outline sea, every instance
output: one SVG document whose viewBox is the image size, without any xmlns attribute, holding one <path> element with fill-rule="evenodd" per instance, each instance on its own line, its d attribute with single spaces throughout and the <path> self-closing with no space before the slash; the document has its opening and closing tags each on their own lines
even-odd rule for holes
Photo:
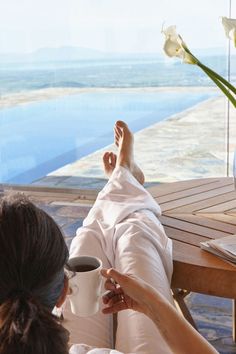
<svg viewBox="0 0 236 354">
<path fill-rule="evenodd" d="M 140 56 L 134 58 L 124 57 L 113 59 L 105 59 L 95 60 L 89 59 L 85 60 L 42 62 L 0 63 L 0 95 L 25 91 L 56 87 L 66 88 L 71 87 L 81 88 L 92 87 L 122 88 L 145 87 L 149 87 L 208 86 L 212 85 L 211 81 L 197 66 L 193 65 L 184 64 L 179 60 L 172 59 L 165 57 L 144 57 Z M 204 56 L 199 59 L 222 76 L 226 77 L 227 73 L 227 57 L 223 55 L 217 55 L 213 56 Z M 231 80 L 234 82 L 236 78 L 236 55 L 231 58 Z"/>
<path fill-rule="evenodd" d="M 179 61 L 149 57 L 139 58 L 121 58 L 111 59 L 43 62 L 31 63 L 2 63 L 0 67 L 0 99 L 11 99 L 12 95 L 17 94 L 26 95 L 33 90 L 39 92 L 49 88 L 84 88 L 83 93 L 61 96 L 48 100 L 44 100 L 0 109 L 0 161 L 1 165 L 0 178 L 0 183 L 28 184 L 63 166 L 89 154 L 113 142 L 113 126 L 115 121 L 119 119 L 125 120 L 135 132 L 165 119 L 219 94 L 212 83 L 202 71 L 197 66 L 184 64 Z M 226 59 L 223 55 L 202 58 L 203 62 L 222 75 L 226 77 Z M 178 90 L 178 87 L 209 87 L 207 90 Z M 236 77 L 236 57 L 232 66 L 235 71 L 231 73 L 233 81 Z M 162 91 L 152 89 L 163 87 L 168 88 Z M 94 88 L 93 92 L 86 92 L 86 88 Z M 95 88 L 103 88 L 102 93 Z"/>
</svg>

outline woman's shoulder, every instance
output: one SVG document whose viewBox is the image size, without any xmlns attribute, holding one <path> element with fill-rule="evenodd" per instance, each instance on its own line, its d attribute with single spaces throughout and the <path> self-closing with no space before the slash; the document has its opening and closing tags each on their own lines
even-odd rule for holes
<svg viewBox="0 0 236 354">
<path fill-rule="evenodd" d="M 70 349 L 70 350 L 69 354 L 124 354 L 120 352 L 113 349 L 99 348 L 92 347 L 85 344 L 74 344 Z"/>
</svg>

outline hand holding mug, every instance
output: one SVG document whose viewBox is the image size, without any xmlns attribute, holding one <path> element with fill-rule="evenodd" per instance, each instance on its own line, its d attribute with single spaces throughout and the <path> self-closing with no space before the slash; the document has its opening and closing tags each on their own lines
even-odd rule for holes
<svg viewBox="0 0 236 354">
<path fill-rule="evenodd" d="M 103 308 L 103 313 L 106 314 L 115 313 L 122 310 L 129 309 L 141 312 L 149 316 L 151 310 L 149 305 L 153 300 L 156 295 L 156 290 L 141 279 L 136 277 L 132 275 L 127 275 L 120 273 L 114 269 L 102 269 L 101 274 L 107 279 L 105 283 L 105 289 L 109 291 L 103 296 L 103 302 L 107 307 Z"/>
</svg>

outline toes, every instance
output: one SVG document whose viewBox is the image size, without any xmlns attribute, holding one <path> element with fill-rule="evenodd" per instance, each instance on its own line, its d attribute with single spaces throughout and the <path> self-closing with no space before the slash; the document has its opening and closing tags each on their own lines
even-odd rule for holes
<svg viewBox="0 0 236 354">
<path fill-rule="evenodd" d="M 115 140 L 115 144 L 118 148 L 119 146 L 119 141 L 120 139 L 116 136 L 114 140 Z"/>
<path fill-rule="evenodd" d="M 112 153 L 110 155 L 110 163 L 112 167 L 115 167 L 116 166 L 117 156 L 116 154 Z"/>
<path fill-rule="evenodd" d="M 109 157 L 110 153 L 109 152 L 105 152 L 103 156 L 103 162 L 105 166 L 109 166 Z"/>
<path fill-rule="evenodd" d="M 124 121 L 118 120 L 115 124 L 116 127 L 120 129 L 127 128 L 129 127 L 127 125 Z"/>
<path fill-rule="evenodd" d="M 123 126 L 122 128 L 118 126 L 116 126 L 117 133 L 119 137 L 122 137 L 123 131 Z"/>
<path fill-rule="evenodd" d="M 105 152 L 103 156 L 103 160 L 105 167 L 109 169 L 111 167 L 115 167 L 117 158 L 116 154 L 115 154 L 112 152 Z"/>
<path fill-rule="evenodd" d="M 109 178 L 112 173 L 116 165 L 116 154 L 115 154 L 112 152 L 105 152 L 103 155 L 103 166 L 105 174 L 106 174 Z"/>
<path fill-rule="evenodd" d="M 122 138 L 123 134 L 122 128 L 117 125 L 117 122 L 114 127 L 114 138 L 115 144 L 118 148 L 119 147 L 119 143 L 121 138 Z"/>
<path fill-rule="evenodd" d="M 114 127 L 114 141 L 116 146 L 118 147 L 119 145 L 120 134 L 116 127 Z"/>
<path fill-rule="evenodd" d="M 118 121 L 115 123 L 115 127 L 117 131 L 120 136 L 121 137 L 125 137 L 123 136 L 127 134 L 125 133 L 132 134 L 127 124 L 123 121 Z"/>
<path fill-rule="evenodd" d="M 120 137 L 122 136 L 122 128 L 118 127 L 120 126 L 115 125 L 114 128 L 115 136 Z"/>
</svg>

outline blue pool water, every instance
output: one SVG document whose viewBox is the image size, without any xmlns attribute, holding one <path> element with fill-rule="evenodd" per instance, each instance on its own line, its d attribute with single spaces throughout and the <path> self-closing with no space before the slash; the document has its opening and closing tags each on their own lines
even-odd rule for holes
<svg viewBox="0 0 236 354">
<path fill-rule="evenodd" d="M 126 121 L 134 132 L 151 125 L 211 97 L 216 94 L 210 92 L 206 93 L 152 93 L 148 92 L 132 93 L 118 93 L 105 92 L 101 93 L 87 93 L 34 103 L 0 110 L 0 159 L 1 163 L 0 182 L 9 183 L 29 183 L 68 163 L 72 162 L 92 152 L 113 142 L 113 125 L 116 120 L 121 119 Z"/>
</svg>

